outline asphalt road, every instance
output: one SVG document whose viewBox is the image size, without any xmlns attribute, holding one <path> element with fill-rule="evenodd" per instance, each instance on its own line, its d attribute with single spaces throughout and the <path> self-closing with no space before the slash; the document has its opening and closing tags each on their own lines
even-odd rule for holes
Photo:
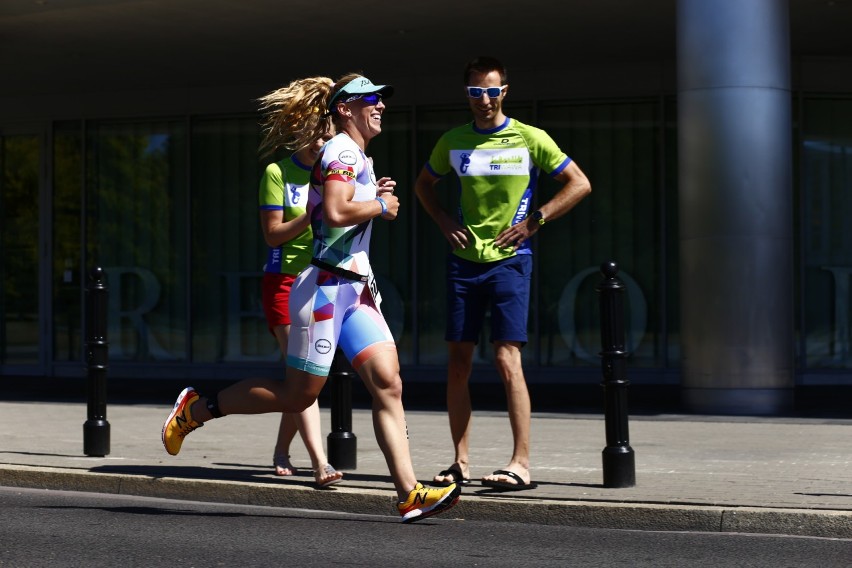
<svg viewBox="0 0 852 568">
<path fill-rule="evenodd" d="M 405 526 L 392 516 L 360 515 L 268 507 L 193 502 L 115 495 L 0 487 L 0 564 L 3 568 L 134 566 L 204 567 L 227 566 L 413 566 L 570 567 L 652 566 L 657 567 L 788 567 L 817 566 L 821 568 L 848 567 L 852 562 L 852 539 L 839 539 L 722 533 L 651 532 L 595 529 L 433 518 Z"/>
</svg>

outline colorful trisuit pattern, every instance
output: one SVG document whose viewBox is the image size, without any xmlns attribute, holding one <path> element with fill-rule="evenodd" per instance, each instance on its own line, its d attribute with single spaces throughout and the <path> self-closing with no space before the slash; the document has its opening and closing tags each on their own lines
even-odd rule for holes
<svg viewBox="0 0 852 568">
<path fill-rule="evenodd" d="M 338 345 L 356 370 L 377 351 L 396 349 L 392 335 L 365 281 L 350 278 L 310 264 L 298 277 L 292 289 L 290 301 L 292 320 L 287 362 L 289 366 L 320 376 L 327 376 Z M 330 140 L 323 148 L 311 174 L 308 208 L 313 234 L 313 258 L 333 267 L 366 277 L 372 276 L 369 258 L 369 246 L 373 220 L 356 225 L 344 227 L 331 227 L 323 221 L 323 184 L 330 179 L 351 184 L 355 190 L 353 202 L 374 200 L 378 192 L 371 161 L 348 135 L 342 132 Z"/>
</svg>

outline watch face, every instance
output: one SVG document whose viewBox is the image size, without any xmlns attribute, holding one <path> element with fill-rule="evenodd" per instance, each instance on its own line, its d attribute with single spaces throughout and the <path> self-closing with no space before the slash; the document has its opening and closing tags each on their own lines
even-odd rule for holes
<svg viewBox="0 0 852 568">
<path fill-rule="evenodd" d="M 545 223 L 544 222 L 543 216 L 540 210 L 536 210 L 531 216 L 533 220 L 538 222 L 541 226 Z"/>
</svg>

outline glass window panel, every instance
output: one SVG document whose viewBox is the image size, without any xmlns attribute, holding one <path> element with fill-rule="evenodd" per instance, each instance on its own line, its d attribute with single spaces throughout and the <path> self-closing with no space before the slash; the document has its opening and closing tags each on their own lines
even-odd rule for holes
<svg viewBox="0 0 852 568">
<path fill-rule="evenodd" d="M 261 283 L 267 248 L 261 232 L 258 204 L 258 190 L 261 176 L 268 162 L 285 158 L 287 153 L 262 161 L 259 154 L 260 132 L 256 117 L 223 117 L 194 120 L 192 132 L 192 257 L 193 360 L 199 362 L 278 361 L 281 357 L 276 340 L 267 327 L 261 301 Z"/>
<path fill-rule="evenodd" d="M 54 348 L 53 358 L 57 361 L 80 361 L 82 357 L 82 346 L 85 339 L 82 335 L 82 321 L 83 289 L 87 283 L 81 276 L 81 226 L 80 222 L 82 209 L 82 128 L 78 121 L 57 124 L 54 130 L 53 175 L 53 271 L 52 275 L 54 320 L 53 324 Z"/>
<path fill-rule="evenodd" d="M 802 248 L 804 305 L 803 310 L 806 357 L 805 365 L 810 368 L 852 368 L 852 346 L 850 338 L 850 318 L 852 314 L 850 287 L 852 280 L 852 233 L 848 229 L 848 220 L 852 215 L 852 111 L 852 99 L 819 99 L 804 100 L 802 126 L 802 176 L 803 182 L 802 203 L 803 213 Z"/>
<path fill-rule="evenodd" d="M 109 311 L 108 334 L 111 360 L 146 361 L 180 361 L 187 359 L 187 238 L 186 191 L 187 181 L 185 125 L 182 121 L 153 121 L 103 122 L 90 124 L 87 135 L 88 157 L 87 237 L 91 251 L 89 262 L 105 269 L 109 291 Z"/>
<path fill-rule="evenodd" d="M 665 253 L 662 263 L 664 273 L 665 291 L 660 296 L 662 303 L 660 308 L 664 315 L 666 343 L 666 363 L 668 367 L 679 367 L 681 360 L 680 337 L 680 300 L 679 263 L 680 249 L 679 230 L 677 136 L 677 110 L 675 97 L 664 99 L 663 151 L 664 155 L 662 175 L 663 179 L 662 202 L 660 206 L 663 212 L 663 222 L 660 227 L 663 232 L 663 249 Z"/>
<path fill-rule="evenodd" d="M 417 308 L 417 324 L 419 343 L 419 363 L 429 365 L 445 364 L 447 360 L 447 350 L 444 338 L 446 315 L 446 257 L 450 250 L 449 245 L 431 218 L 418 203 L 416 211 L 417 235 L 415 242 L 415 254 L 413 260 L 418 293 Z M 414 180 L 428 159 L 436 142 L 445 131 L 471 120 L 470 109 L 461 107 L 424 108 L 418 111 L 416 134 L 417 157 L 414 169 Z M 436 184 L 437 199 L 447 211 L 455 211 L 458 206 L 458 184 L 454 176 L 450 175 Z"/>
<path fill-rule="evenodd" d="M 39 257 L 38 253 L 39 233 L 39 171 L 40 139 L 38 135 L 11 135 L 0 138 L 0 285 L 0 363 L 6 364 L 35 363 L 39 361 L 39 310 L 38 289 Z"/>
<path fill-rule="evenodd" d="M 378 218 L 373 221 L 371 245 L 371 265 L 376 275 L 382 297 L 381 310 L 396 341 L 401 364 L 413 363 L 414 332 L 412 313 L 414 280 L 410 265 L 412 241 L 412 214 L 417 206 L 410 174 L 413 170 L 411 142 L 410 110 L 390 106 L 383 114 L 381 134 L 370 141 L 366 153 L 373 158 L 375 173 L 378 178 L 389 176 L 397 182 L 396 194 L 400 197 L 400 213 L 392 223 Z"/>
<path fill-rule="evenodd" d="M 540 124 L 589 177 L 593 193 L 564 218 L 547 225 L 539 237 L 539 286 L 542 309 L 543 365 L 599 365 L 600 331 L 599 298 L 595 289 L 601 278 L 599 271 L 601 263 L 612 259 L 619 265 L 619 276 L 626 286 L 625 307 L 627 349 L 631 353 L 630 364 L 637 366 L 661 366 L 659 290 L 661 269 L 660 238 L 661 222 L 658 203 L 659 128 L 658 105 L 651 101 L 588 104 L 568 103 L 542 105 L 539 116 Z M 539 203 L 546 201 L 558 188 L 558 183 L 546 176 L 539 192 Z"/>
</svg>

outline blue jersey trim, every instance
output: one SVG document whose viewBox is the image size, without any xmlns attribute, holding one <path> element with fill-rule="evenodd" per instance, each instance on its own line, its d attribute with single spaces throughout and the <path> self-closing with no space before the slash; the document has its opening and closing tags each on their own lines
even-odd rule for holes
<svg viewBox="0 0 852 568">
<path fill-rule="evenodd" d="M 507 128 L 511 119 L 508 117 L 506 117 L 506 120 L 500 125 L 492 129 L 480 129 L 476 127 L 475 122 L 472 125 L 472 129 L 477 133 L 486 135 L 495 133 Z"/>
<path fill-rule="evenodd" d="M 298 167 L 306 171 L 311 171 L 312 167 L 312 166 L 304 164 L 300 161 L 297 159 L 295 154 L 292 154 L 290 158 L 293 163 Z"/>
<path fill-rule="evenodd" d="M 438 173 L 434 171 L 430 164 L 428 162 L 424 164 L 424 166 L 431 175 L 439 179 L 444 177 L 443 175 Z"/>
<path fill-rule="evenodd" d="M 565 169 L 569 165 L 572 160 L 570 157 L 566 157 L 566 159 L 556 168 L 549 174 L 551 177 L 555 177 Z"/>
<path fill-rule="evenodd" d="M 282 210 L 284 209 L 283 205 L 260 205 L 259 208 L 261 210 L 269 210 L 273 211 L 278 210 Z"/>
<path fill-rule="evenodd" d="M 529 186 L 524 193 L 515 212 L 511 225 L 513 226 L 523 221 L 528 216 L 532 203 L 532 197 L 533 193 L 531 188 Z"/>
</svg>

